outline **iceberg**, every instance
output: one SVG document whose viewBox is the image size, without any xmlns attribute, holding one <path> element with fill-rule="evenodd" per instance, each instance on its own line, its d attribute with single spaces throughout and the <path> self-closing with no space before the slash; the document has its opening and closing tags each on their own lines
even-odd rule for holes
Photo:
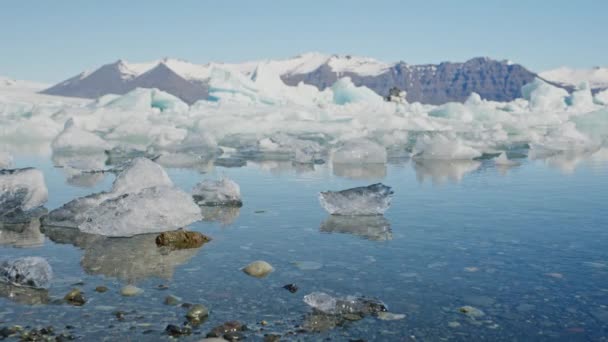
<svg viewBox="0 0 608 342">
<path fill-rule="evenodd" d="M 339 148 L 333 152 L 332 159 L 334 164 L 385 164 L 387 161 L 387 153 L 385 148 L 377 143 L 367 139 L 355 139 L 347 141 Z"/>
<path fill-rule="evenodd" d="M 568 92 L 564 89 L 553 86 L 538 78 L 537 78 L 532 82 L 522 87 L 522 92 L 523 98 L 529 101 L 530 109 L 534 111 L 561 111 L 565 110 L 566 104 L 566 100 L 569 96 Z"/>
<path fill-rule="evenodd" d="M 0 263 L 0 281 L 4 281 L 12 284 L 37 288 L 49 288 L 53 274 L 52 269 L 48 262 L 44 258 L 38 257 L 23 257 L 17 259 L 6 261 Z"/>
<path fill-rule="evenodd" d="M 73 119 L 69 119 L 65 124 L 64 129 L 53 141 L 51 145 L 53 151 L 66 153 L 67 152 L 82 152 L 80 153 L 88 152 L 103 151 L 111 148 L 111 145 L 97 135 L 79 128 L 75 124 Z"/>
<path fill-rule="evenodd" d="M 364 86 L 359 87 L 355 86 L 350 77 L 344 77 L 335 82 L 332 86 L 331 89 L 333 93 L 333 100 L 335 104 L 342 105 L 353 103 L 363 102 L 369 104 L 380 104 L 384 102 L 383 98 L 370 89 Z"/>
<path fill-rule="evenodd" d="M 42 207 L 48 198 L 48 192 L 42 171 L 32 168 L 25 168 L 21 169 L 8 169 L 0 170 L 0 220 L 11 218 L 14 222 L 15 217 L 27 217 L 38 208 Z"/>
<path fill-rule="evenodd" d="M 390 206 L 393 192 L 389 186 L 379 183 L 363 187 L 358 187 L 335 192 L 331 191 L 321 192 L 319 198 L 322 207 L 328 212 L 333 215 L 382 215 Z"/>
<path fill-rule="evenodd" d="M 481 156 L 482 153 L 464 143 L 461 139 L 454 137 L 448 138 L 446 135 L 438 134 L 432 137 L 426 135 L 418 139 L 414 148 L 414 158 L 417 159 L 444 160 L 470 160 Z"/>
<path fill-rule="evenodd" d="M 193 190 L 193 195 L 194 199 L 199 205 L 210 206 L 234 206 L 241 207 L 242 203 L 239 184 L 226 177 L 224 177 L 217 181 L 206 180 L 196 185 Z"/>
</svg>

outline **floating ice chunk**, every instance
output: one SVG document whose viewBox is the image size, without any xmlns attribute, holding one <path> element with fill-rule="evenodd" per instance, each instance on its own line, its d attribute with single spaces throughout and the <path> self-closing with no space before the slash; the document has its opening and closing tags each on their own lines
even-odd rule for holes
<svg viewBox="0 0 608 342">
<path fill-rule="evenodd" d="M 414 148 L 414 157 L 418 159 L 449 160 L 470 160 L 481 156 L 482 154 L 473 148 L 468 146 L 461 140 L 455 137 L 449 138 L 440 134 L 438 134 L 432 137 L 426 135 L 418 139 Z"/>
<path fill-rule="evenodd" d="M 515 166 L 519 165 L 519 163 L 515 161 L 511 160 L 508 159 L 505 152 L 502 152 L 499 156 L 494 159 L 494 161 L 495 165 L 502 166 L 510 167 L 511 166 Z"/>
<path fill-rule="evenodd" d="M 195 200 L 199 205 L 212 206 L 241 206 L 242 204 L 239 184 L 226 177 L 224 177 L 217 181 L 206 180 L 196 185 L 193 190 L 193 196 Z"/>
<path fill-rule="evenodd" d="M 11 166 L 13 162 L 13 159 L 10 153 L 6 152 L 0 151 L 0 169 L 7 168 Z"/>
<path fill-rule="evenodd" d="M 532 82 L 523 86 L 521 90 L 524 98 L 529 101 L 530 109 L 537 111 L 564 111 L 566 104 L 566 99 L 569 95 L 567 91 L 564 89 L 553 86 L 545 82 L 538 78 L 537 78 Z"/>
<path fill-rule="evenodd" d="M 355 86 L 349 77 L 344 77 L 335 82 L 332 86 L 331 89 L 333 93 L 333 100 L 335 104 L 342 105 L 353 103 L 363 102 L 369 104 L 378 104 L 383 102 L 383 98 L 370 89 L 364 86 L 359 87 Z"/>
<path fill-rule="evenodd" d="M 85 221 L 79 225 L 79 229 L 84 232 L 112 237 L 129 237 L 135 235 L 149 233 L 155 233 L 179 229 L 202 219 L 200 208 L 195 204 L 190 195 L 176 188 L 163 186 L 147 188 L 137 193 L 125 194 L 104 201 L 98 206 L 89 209 L 83 214 Z"/>
<path fill-rule="evenodd" d="M 608 109 L 603 109 L 580 115 L 579 115 L 572 119 L 575 125 L 577 130 L 592 139 L 597 143 L 603 143 L 605 146 L 608 142 Z"/>
<path fill-rule="evenodd" d="M 330 191 L 320 193 L 319 198 L 321 204 L 326 211 L 333 215 L 382 215 L 390 206 L 393 193 L 391 188 L 381 183 L 377 183 L 369 186 L 353 188 L 336 192 Z"/>
<path fill-rule="evenodd" d="M 608 89 L 604 90 L 595 94 L 594 98 L 594 102 L 600 105 L 608 105 Z"/>
<path fill-rule="evenodd" d="M 460 103 L 450 102 L 437 107 L 429 112 L 429 116 L 434 117 L 441 118 L 445 118 L 459 120 L 465 122 L 470 122 L 474 119 L 472 110 L 470 109 L 471 105 L 465 105 Z"/>
<path fill-rule="evenodd" d="M 87 219 L 86 212 L 90 209 L 98 206 L 105 201 L 126 194 L 132 193 L 137 193 L 146 188 L 153 187 L 169 187 L 174 185 L 162 167 L 146 158 L 136 158 L 130 162 L 115 180 L 111 191 L 98 193 L 75 199 L 52 211 L 44 219 L 44 224 L 54 226 L 77 228 Z"/>
<path fill-rule="evenodd" d="M 152 90 L 150 89 L 137 88 L 121 96 L 103 104 L 104 107 L 109 109 L 130 110 L 145 110 L 151 108 L 152 98 Z"/>
<path fill-rule="evenodd" d="M 186 112 L 189 110 L 189 106 L 180 99 L 173 95 L 163 91 L 156 89 L 152 89 L 150 106 L 153 108 L 158 108 L 163 112 L 167 111 L 174 112 Z"/>
<path fill-rule="evenodd" d="M 335 314 L 339 315 L 350 314 L 361 314 L 359 315 L 375 314 L 388 311 L 386 305 L 377 299 L 361 297 L 349 296 L 342 298 L 336 298 L 323 292 L 314 292 L 305 296 L 304 297 L 304 302 L 313 308 L 327 314 Z"/>
<path fill-rule="evenodd" d="M 45 259 L 40 257 L 24 257 L 0 263 L 0 280 L 19 285 L 45 289 L 49 287 L 53 275 L 51 267 Z"/>
<path fill-rule="evenodd" d="M 95 134 L 79 128 L 75 125 L 73 119 L 69 119 L 65 124 L 64 129 L 52 142 L 51 146 L 54 151 L 61 152 L 84 152 L 105 150 L 111 148 L 111 145 Z"/>
<path fill-rule="evenodd" d="M 42 206 L 48 200 L 48 190 L 45 183 L 43 174 L 41 171 L 31 168 L 23 168 L 25 169 L 0 170 L 0 217 L 16 215 L 24 213 Z"/>
<path fill-rule="evenodd" d="M 356 139 L 345 142 L 339 149 L 333 152 L 332 161 L 336 164 L 385 164 L 387 161 L 387 153 L 384 147 L 368 139 Z"/>
<path fill-rule="evenodd" d="M 582 82 L 578 87 L 570 96 L 566 101 L 573 107 L 575 107 L 579 111 L 592 110 L 595 106 L 593 96 L 588 82 Z"/>
</svg>

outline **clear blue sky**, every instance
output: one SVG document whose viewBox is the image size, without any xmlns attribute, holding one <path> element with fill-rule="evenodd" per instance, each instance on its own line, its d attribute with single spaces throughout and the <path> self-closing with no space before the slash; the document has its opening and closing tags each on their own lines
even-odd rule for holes
<svg viewBox="0 0 608 342">
<path fill-rule="evenodd" d="M 81 0 L 7 0 L 0 2 L 0 75 L 23 79 L 53 82 L 62 80 L 79 72 L 122 58 L 131 61 L 147 61 L 167 56 L 185 59 L 193 62 L 224 61 L 236 62 L 255 59 L 287 57 L 309 51 L 369 56 L 388 61 L 404 60 L 409 63 L 434 63 L 442 61 L 462 61 L 477 56 L 488 56 L 499 59 L 510 59 L 538 71 L 565 65 L 576 67 L 588 67 L 608 64 L 608 0 L 506 0 L 466 0 L 438 1 L 376 0 L 372 1 L 312 0 L 289 1 L 271 0 L 217 0 L 213 1 L 195 0 L 156 1 L 114 0 L 87 1 Z"/>
</svg>

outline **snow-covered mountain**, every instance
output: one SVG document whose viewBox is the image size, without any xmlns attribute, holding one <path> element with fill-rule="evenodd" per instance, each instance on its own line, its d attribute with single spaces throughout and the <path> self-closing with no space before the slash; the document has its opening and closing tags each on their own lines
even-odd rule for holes
<svg viewBox="0 0 608 342">
<path fill-rule="evenodd" d="M 289 59 L 256 61 L 235 64 L 223 63 L 196 64 L 181 60 L 168 58 L 148 63 L 131 63 L 121 60 L 103 66 L 91 72 L 84 72 L 43 91 L 46 94 L 90 98 L 94 98 L 107 94 L 123 94 L 136 88 L 156 88 L 172 94 L 189 103 L 208 98 L 209 82 L 212 71 L 217 68 L 237 71 L 248 77 L 255 77 L 256 71 L 262 66 L 265 73 L 269 72 L 280 78 L 288 85 L 296 85 L 301 82 L 323 89 L 330 86 L 342 77 L 350 77 L 357 86 L 365 86 L 384 96 L 388 94 L 389 89 L 395 86 L 406 91 L 408 101 L 437 104 L 453 101 L 463 101 L 474 91 L 488 100 L 508 101 L 521 96 L 520 87 L 532 81 L 537 75 L 516 64 L 505 61 L 498 61 L 487 58 L 475 58 L 463 63 L 452 63 L 446 62 L 436 65 L 410 65 L 404 62 L 387 63 L 371 58 L 346 55 L 329 55 L 318 53 L 306 53 Z"/>
<path fill-rule="evenodd" d="M 561 67 L 556 69 L 550 70 L 540 73 L 540 76 L 547 80 L 564 85 L 575 87 L 579 86 L 583 82 L 589 82 L 590 87 L 597 90 L 604 89 L 608 89 L 608 67 L 597 67 L 589 69 L 576 69 L 565 67 Z"/>
</svg>

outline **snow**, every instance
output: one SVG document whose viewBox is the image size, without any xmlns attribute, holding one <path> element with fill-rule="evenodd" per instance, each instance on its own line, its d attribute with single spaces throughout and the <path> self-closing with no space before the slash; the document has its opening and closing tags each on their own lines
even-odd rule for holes
<svg viewBox="0 0 608 342">
<path fill-rule="evenodd" d="M 43 173 L 39 170 L 31 168 L 23 168 L 25 169 L 4 170 L 0 170 L 0 216 L 3 216 L 19 212 L 26 212 L 42 206 L 48 200 L 48 190 L 46 186 Z"/>
<path fill-rule="evenodd" d="M 38 257 L 23 257 L 0 263 L 0 281 L 6 281 L 16 285 L 48 289 L 50 285 L 53 275 L 52 269 L 48 262 L 44 258 Z"/>
<path fill-rule="evenodd" d="M 608 67 L 599 67 L 588 69 L 575 69 L 567 67 L 562 67 L 555 69 L 546 71 L 539 74 L 544 79 L 558 83 L 569 85 L 576 86 L 584 82 L 588 82 L 592 88 L 608 88 Z"/>
<path fill-rule="evenodd" d="M 321 192 L 319 198 L 322 207 L 332 215 L 382 215 L 390 206 L 393 192 L 389 186 L 379 183 L 363 187 L 358 187 L 335 192 L 331 191 Z"/>
<path fill-rule="evenodd" d="M 224 177 L 217 181 L 206 180 L 196 185 L 193 190 L 193 196 L 195 200 L 199 205 L 214 206 L 241 206 L 242 204 L 240 189 L 239 185 L 235 182 L 227 177 Z"/>
</svg>

